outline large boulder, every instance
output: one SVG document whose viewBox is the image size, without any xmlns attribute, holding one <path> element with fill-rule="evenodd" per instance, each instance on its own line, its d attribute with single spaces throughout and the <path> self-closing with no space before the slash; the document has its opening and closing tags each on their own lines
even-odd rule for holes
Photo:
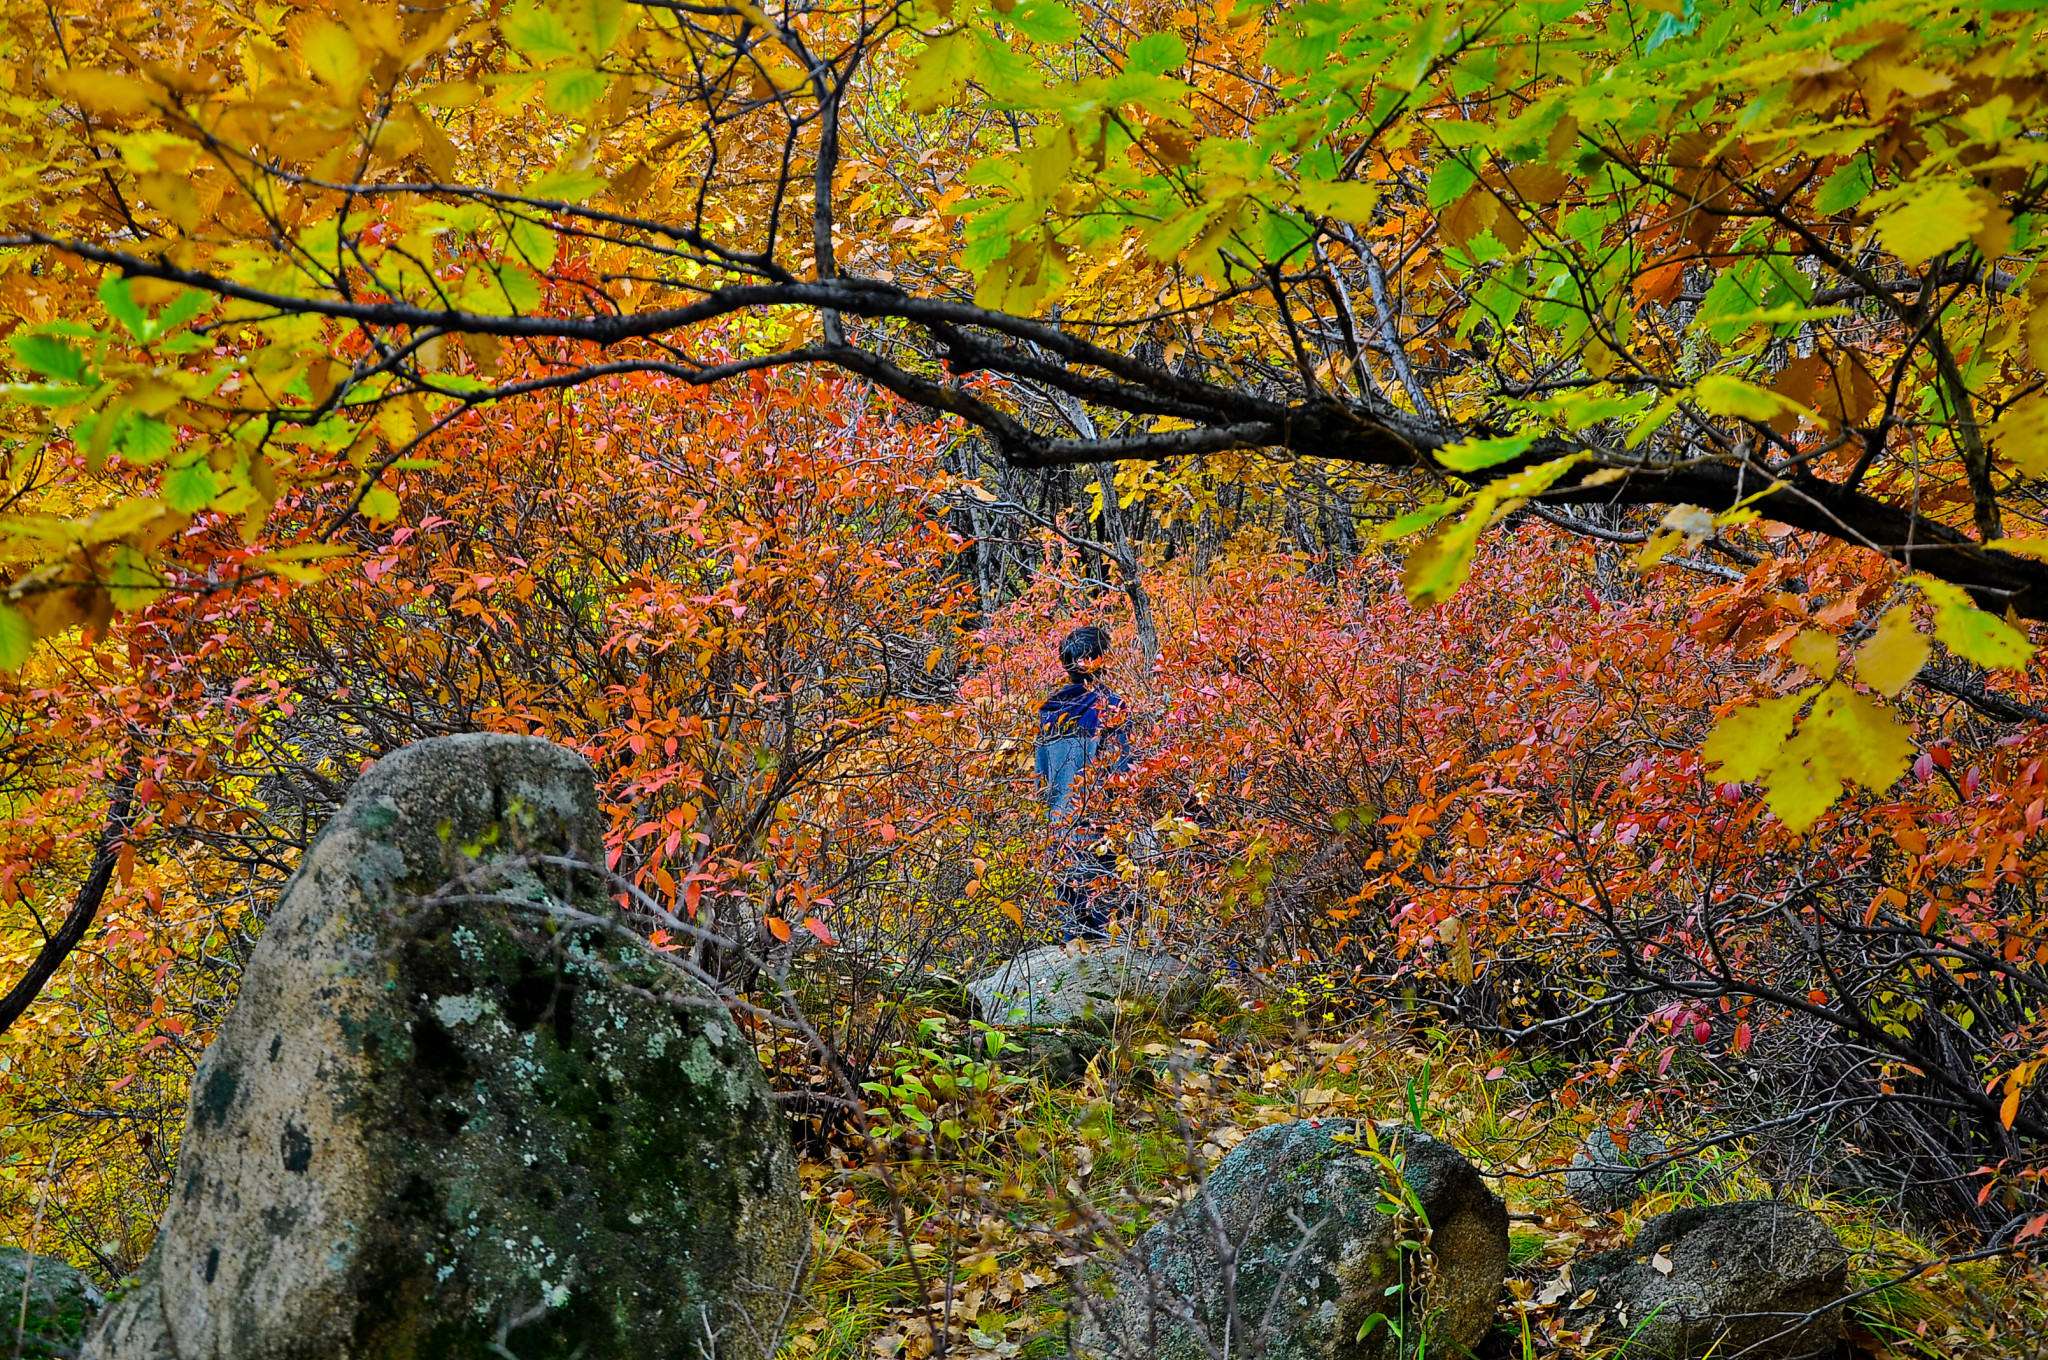
<svg viewBox="0 0 2048 1360">
<path fill-rule="evenodd" d="M 1646 1169 L 1646 1163 L 1660 1163 L 1667 1151 L 1666 1143 L 1654 1133 L 1639 1131 L 1627 1136 L 1626 1148 L 1606 1128 L 1599 1128 L 1587 1137 L 1565 1174 L 1566 1191 L 1582 1206 L 1601 1213 L 1619 1210 L 1641 1197 L 1663 1168 Z"/>
<path fill-rule="evenodd" d="M 1761 1200 L 1676 1210 L 1646 1222 L 1630 1246 L 1573 1263 L 1563 1293 L 1574 1301 L 1566 1320 L 1622 1347 L 1616 1354 L 1636 1360 L 1687 1360 L 1740 1355 L 1745 1360 L 1797 1360 L 1834 1355 L 1844 1332 L 1839 1302 L 1845 1293 L 1847 1255 L 1834 1234 L 1809 1211 L 1779 1201 Z"/>
<path fill-rule="evenodd" d="M 64 1262 L 10 1246 L 0 1246 L 0 1356 L 32 1360 L 75 1355 L 90 1322 L 105 1302 L 100 1292 L 84 1274 Z"/>
<path fill-rule="evenodd" d="M 1425 1354 L 1455 1356 L 1479 1343 L 1494 1318 L 1508 1263 L 1507 1211 L 1474 1167 L 1443 1142 L 1412 1128 L 1378 1125 L 1379 1154 L 1372 1152 L 1364 1128 L 1346 1119 L 1281 1123 L 1256 1131 L 1218 1162 L 1198 1195 L 1111 1265 L 1081 1304 L 1081 1350 L 1122 1360 L 1207 1360 L 1217 1354 L 1260 1355 L 1266 1360 L 1391 1360 Z"/>
<path fill-rule="evenodd" d="M 592 773 L 577 755 L 533 738 L 462 736 L 422 742 L 381 760 L 362 778 L 307 855 L 249 960 L 237 1005 L 196 1073 L 174 1190 L 155 1249 L 136 1287 L 109 1310 L 86 1352 L 104 1360 L 275 1360 L 479 1356 L 762 1360 L 774 1353 L 809 1243 L 792 1153 L 750 1044 L 719 1001 L 604 926 L 616 917 L 601 882 L 558 861 L 596 862 L 603 853 Z"/>
<path fill-rule="evenodd" d="M 1187 1015 L 1207 988 L 1199 971 L 1172 955 L 1121 944 L 1105 943 L 1073 946 L 1045 946 L 1026 951 L 967 987 L 982 1019 L 996 1025 L 1059 1026 L 1087 1020 L 1109 1021 L 1121 1007 L 1134 1006 L 1152 1010 L 1171 1020 Z"/>
</svg>

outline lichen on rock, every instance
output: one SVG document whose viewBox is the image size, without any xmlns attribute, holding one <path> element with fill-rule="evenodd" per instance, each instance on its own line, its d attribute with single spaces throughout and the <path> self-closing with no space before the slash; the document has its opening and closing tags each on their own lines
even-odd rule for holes
<svg viewBox="0 0 2048 1360">
<path fill-rule="evenodd" d="M 1475 1169 L 1447 1145 L 1416 1129 L 1383 1124 L 1372 1133 L 1350 1120 L 1305 1120 L 1267 1126 L 1248 1137 L 1217 1164 L 1196 1197 L 1101 1274 L 1082 1308 L 1081 1351 L 1122 1360 L 1201 1360 L 1217 1354 L 1259 1354 L 1267 1360 L 1382 1360 L 1419 1355 L 1456 1354 L 1476 1344 L 1493 1319 L 1505 1276 L 1508 1253 L 1506 1210 Z"/>
<path fill-rule="evenodd" d="M 307 855 L 250 961 L 236 1008 L 197 1073 L 174 1196 L 139 1286 L 114 1307 L 87 1352 L 111 1360 L 151 1357 L 391 1357 L 481 1355 L 500 1345 L 527 1360 L 634 1355 L 760 1360 L 774 1352 L 809 1242 L 790 1147 L 751 1047 L 719 1000 L 614 933 L 580 921 L 612 910 L 594 877 L 560 862 L 602 854 L 593 778 L 578 756 L 535 739 L 466 735 L 420 743 L 383 759 L 366 775 Z"/>
</svg>

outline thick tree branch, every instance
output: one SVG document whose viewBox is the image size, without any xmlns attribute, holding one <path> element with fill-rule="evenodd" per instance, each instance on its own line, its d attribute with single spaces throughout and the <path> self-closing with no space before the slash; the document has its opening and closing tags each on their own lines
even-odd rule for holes
<svg viewBox="0 0 2048 1360">
<path fill-rule="evenodd" d="M 1169 461 L 1223 452 L 1263 450 L 1389 469 L 1430 469 L 1433 454 L 1454 441 L 1493 432 L 1402 412 L 1377 402 L 1321 399 L 1290 404 L 1253 390 L 1201 381 L 1092 342 L 1065 326 L 997 312 L 952 299 L 915 296 L 892 284 L 843 275 L 821 280 L 737 284 L 709 291 L 689 304 L 634 313 L 500 315 L 402 302 L 279 293 L 127 251 L 30 232 L 0 240 L 0 244 L 48 246 L 143 277 L 173 282 L 285 313 L 320 315 L 380 330 L 428 328 L 445 333 L 580 341 L 606 347 L 683 330 L 738 312 L 788 306 L 920 327 L 949 358 L 954 374 L 924 375 L 853 341 L 813 343 L 801 355 L 858 373 L 899 396 L 958 416 L 986 431 L 1008 462 L 1029 467 L 1089 465 L 1118 460 Z M 1717 512 L 1748 502 L 1774 521 L 1880 552 L 1902 566 L 1965 587 L 1982 605 L 2048 621 L 2048 564 L 1982 546 L 1957 529 L 1859 489 L 1809 476 L 1781 476 L 1738 454 L 1713 454 L 1681 462 L 1623 457 L 1549 438 L 1516 459 L 1466 476 L 1477 483 L 1503 478 L 1568 453 L 1592 454 L 1592 465 L 1623 474 L 1613 482 L 1562 486 L 1543 495 L 1545 503 L 1692 504 Z M 1056 438 L 1003 408 L 1001 385 L 956 381 L 962 371 L 1028 379 L 1074 398 L 1134 414 L 1171 414 L 1187 427 L 1102 438 Z"/>
<path fill-rule="evenodd" d="M 133 801 L 134 775 L 124 774 L 115 787 L 91 867 L 72 907 L 57 930 L 48 936 L 22 978 L 0 998 L 0 1034 L 4 1034 L 27 1009 L 82 940 L 99 911 L 111 881 L 127 832 Z"/>
</svg>

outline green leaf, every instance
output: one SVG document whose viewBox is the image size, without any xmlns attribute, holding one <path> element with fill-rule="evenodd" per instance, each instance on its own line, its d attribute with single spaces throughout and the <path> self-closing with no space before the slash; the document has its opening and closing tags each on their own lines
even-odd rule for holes
<svg viewBox="0 0 2048 1360">
<path fill-rule="evenodd" d="M 1490 438 L 1461 440 L 1437 451 L 1435 458 L 1447 469 L 1457 472 L 1472 472 L 1508 462 L 1527 452 L 1537 440 L 1538 433 L 1529 432 L 1520 434 Z"/>
<path fill-rule="evenodd" d="M 1464 502 L 1465 497 L 1449 497 L 1409 512 L 1379 526 L 1375 533 L 1376 541 L 1384 543 L 1408 536 L 1434 525 Z"/>
<path fill-rule="evenodd" d="M 79 384 L 86 378 L 89 364 L 84 353 L 64 339 L 45 333 L 17 333 L 9 343 L 20 363 L 32 371 L 62 383 Z"/>
<path fill-rule="evenodd" d="M 17 673 L 27 661 L 34 644 L 34 634 L 26 616 L 11 604 L 0 600 L 0 669 Z"/>
<path fill-rule="evenodd" d="M 1935 636 L 1955 654 L 1972 663 L 1996 669 L 2020 669 L 2035 651 L 2022 631 L 1977 606 L 1961 587 L 1931 577 L 1915 576 L 1912 581 L 1935 608 Z"/>
<path fill-rule="evenodd" d="M 1127 51 L 1127 61 L 1130 68 L 1156 75 L 1179 68 L 1187 62 L 1188 54 L 1184 41 L 1175 33 L 1151 33 L 1133 43 Z"/>
<path fill-rule="evenodd" d="M 1873 689 L 1889 697 L 1898 695 L 1926 663 L 1931 650 L 1929 641 L 1915 628 L 1910 607 L 1899 605 L 1887 611 L 1872 634 L 1857 650 L 1854 660 L 1855 674 Z"/>
<path fill-rule="evenodd" d="M 1058 0 L 1021 0 L 1008 15 L 1009 21 L 1020 34 L 1037 42 L 1048 44 L 1064 44 L 1074 42 L 1081 34 L 1081 24 L 1069 8 Z"/>
<path fill-rule="evenodd" d="M 166 588 L 163 578 L 150 568 L 143 555 L 127 543 L 114 547 L 105 579 L 109 597 L 117 611 L 128 612 L 143 608 L 161 596 Z"/>
<path fill-rule="evenodd" d="M 508 226 L 508 239 L 522 261 L 536 271 L 545 271 L 552 267 L 556 257 L 558 244 L 555 234 L 545 225 L 518 218 Z"/>
<path fill-rule="evenodd" d="M 1444 161 L 1433 171 L 1425 189 L 1425 201 L 1430 208 L 1441 209 L 1463 196 L 1477 181 L 1477 174 L 1471 167 L 1454 156 Z"/>
<path fill-rule="evenodd" d="M 187 288 L 182 290 L 156 317 L 151 330 L 151 338 L 163 335 L 183 325 L 197 316 L 210 304 L 210 296 L 200 290 Z"/>
<path fill-rule="evenodd" d="M 1814 207 L 1816 212 L 1830 216 L 1856 207 L 1875 187 L 1869 157 L 1858 155 L 1847 160 L 1832 173 L 1816 193 Z"/>
<path fill-rule="evenodd" d="M 381 484 L 369 486 L 360 503 L 361 513 L 368 519 L 377 523 L 387 522 L 397 517 L 401 509 L 399 500 L 393 491 Z"/>
<path fill-rule="evenodd" d="M 569 204 L 581 203 L 606 187 L 608 182 L 605 177 L 588 170 L 563 168 L 555 170 L 533 181 L 522 190 L 522 195 L 530 198 Z"/>
<path fill-rule="evenodd" d="M 500 19 L 500 30 L 507 43 L 523 55 L 536 62 L 548 62 L 578 55 L 579 46 L 575 32 L 559 9 L 540 0 L 505 12 Z"/>
<path fill-rule="evenodd" d="M 588 33 L 592 52 L 601 56 L 615 46 L 630 24 L 631 16 L 626 0 L 584 0 L 585 12 L 585 27 Z"/>
<path fill-rule="evenodd" d="M 513 313 L 526 314 L 538 308 L 542 300 L 541 287 L 532 274 L 523 269 L 509 266 L 492 271 L 507 306 Z"/>
<path fill-rule="evenodd" d="M 0 399 L 17 401 L 32 405 L 54 407 L 76 404 L 93 396 L 97 389 L 86 386 L 75 386 L 28 384 L 0 384 Z"/>
<path fill-rule="evenodd" d="M 1786 412 L 1805 412 L 1806 408 L 1781 394 L 1728 375 L 1714 374 L 1700 379 L 1693 388 L 1692 399 L 1708 414 L 1736 417 L 1760 422 L 1771 420 Z"/>
<path fill-rule="evenodd" d="M 152 327 L 146 312 L 134 301 L 129 280 L 123 276 L 111 272 L 103 278 L 98 290 L 98 297 L 112 319 L 117 321 L 138 341 L 151 339 Z"/>
<path fill-rule="evenodd" d="M 165 474 L 162 485 L 162 499 L 171 509 L 183 513 L 196 513 L 212 503 L 218 493 L 218 485 L 212 469 L 204 460 L 200 460 L 175 468 Z"/>
<path fill-rule="evenodd" d="M 125 460 L 135 465 L 146 465 L 160 461 L 171 453 L 176 443 L 173 429 L 164 421 L 130 410 L 123 412 L 114 428 L 113 445 Z"/>
<path fill-rule="evenodd" d="M 581 114 L 592 108 L 603 98 L 609 83 L 607 76 L 589 68 L 569 67 L 550 71 L 543 83 L 543 102 L 551 111 L 569 115 Z"/>
<path fill-rule="evenodd" d="M 1713 766 L 1716 777 L 1729 782 L 1753 782 L 1762 776 L 1779 757 L 1799 711 L 1816 687 L 1810 687 L 1785 695 L 1762 700 L 1734 710 L 1718 720 L 1702 748 L 1702 755 Z"/>
<path fill-rule="evenodd" d="M 1386 76 L 1394 87 L 1403 90 L 1413 90 L 1428 74 L 1450 27 L 1445 0 L 1436 0 L 1419 26 L 1404 35 Z"/>
</svg>

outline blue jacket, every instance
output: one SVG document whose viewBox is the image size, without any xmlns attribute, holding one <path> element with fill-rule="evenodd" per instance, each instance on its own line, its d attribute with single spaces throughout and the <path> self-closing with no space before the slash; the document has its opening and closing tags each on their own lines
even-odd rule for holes
<svg viewBox="0 0 2048 1360">
<path fill-rule="evenodd" d="M 1131 762 L 1127 734 L 1121 724 L 1123 701 L 1109 690 L 1071 683 L 1054 692 L 1041 706 L 1038 717 L 1035 767 L 1050 815 L 1056 820 L 1069 812 L 1075 780 L 1105 746 L 1114 751 L 1108 769 L 1113 773 L 1127 769 Z"/>
</svg>

